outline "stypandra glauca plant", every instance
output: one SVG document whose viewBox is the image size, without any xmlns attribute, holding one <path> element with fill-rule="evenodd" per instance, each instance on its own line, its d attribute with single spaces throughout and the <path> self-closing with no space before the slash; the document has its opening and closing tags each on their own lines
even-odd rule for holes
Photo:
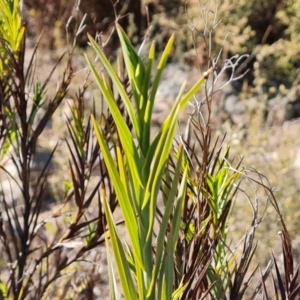
<svg viewBox="0 0 300 300">
<path fill-rule="evenodd" d="M 185 82 L 182 86 L 172 109 L 162 126 L 158 134 L 153 138 L 151 134 L 151 119 L 156 95 L 166 63 L 171 52 L 174 41 L 174 34 L 169 40 L 162 54 L 157 67 L 154 66 L 155 52 L 155 43 L 150 46 L 147 62 L 143 61 L 132 45 L 121 27 L 116 25 L 130 86 L 126 90 L 122 84 L 122 80 L 107 59 L 103 52 L 94 39 L 89 38 L 91 44 L 103 66 L 103 71 L 99 74 L 90 58 L 87 57 L 87 62 L 104 97 L 114 119 L 120 141 L 115 147 L 116 151 L 112 152 L 106 142 L 97 120 L 93 118 L 94 127 L 106 166 L 120 206 L 129 238 L 129 242 L 122 241 L 107 202 L 107 197 L 104 186 L 102 192 L 102 197 L 108 224 L 108 231 L 106 236 L 107 250 L 113 249 L 115 263 L 117 268 L 123 295 L 126 299 L 178 299 L 186 287 L 182 284 L 175 290 L 173 289 L 174 275 L 174 254 L 180 228 L 182 210 L 186 192 L 187 184 L 188 164 L 183 164 L 183 149 L 179 148 L 176 154 L 173 150 L 173 144 L 176 128 L 178 115 L 195 94 L 204 84 L 212 69 L 208 70 L 189 91 L 185 93 Z M 159 228 L 155 228 L 155 219 L 159 196 L 170 155 L 175 155 L 177 161 L 161 223 Z M 122 100 L 131 121 L 129 127 L 125 122 L 116 103 L 113 91 L 109 87 L 109 81 L 113 82 Z M 112 299 L 119 299 L 119 294 L 113 272 L 113 262 L 109 260 L 111 272 L 111 293 Z M 173 223 L 168 222 L 172 217 Z"/>
<path fill-rule="evenodd" d="M 229 149 L 225 150 L 224 140 L 213 139 L 211 124 L 212 99 L 213 91 L 206 87 L 206 79 L 213 73 L 213 83 L 226 71 L 231 70 L 232 75 L 237 64 L 230 60 L 226 62 L 221 72 L 217 74 L 213 67 L 209 68 L 190 90 L 185 93 L 183 85 L 171 111 L 155 137 L 151 136 L 151 115 L 162 73 L 172 48 L 174 36 L 171 37 L 163 52 L 156 69 L 154 65 L 155 47 L 153 43 L 149 49 L 148 61 L 144 62 L 131 44 L 121 27 L 117 23 L 116 27 L 121 43 L 121 48 L 125 65 L 125 72 L 114 69 L 95 40 L 89 37 L 90 43 L 102 65 L 101 73 L 97 71 L 93 62 L 87 57 L 87 61 L 115 122 L 117 135 L 107 142 L 101 122 L 92 116 L 94 128 L 109 175 L 109 181 L 113 188 L 120 207 L 128 239 L 123 238 L 124 231 L 118 227 L 107 201 L 110 195 L 107 191 L 106 182 L 102 182 L 101 200 L 103 204 L 107 220 L 107 231 L 105 235 L 109 268 L 111 299 L 189 299 L 244 299 L 245 294 L 257 268 L 247 276 L 250 264 L 256 249 L 255 232 L 259 222 L 257 206 L 248 199 L 253 213 L 253 219 L 244 237 L 241 251 L 232 246 L 228 237 L 229 229 L 229 219 L 242 177 L 249 178 L 241 169 L 241 160 L 233 167 L 229 154 Z M 175 143 L 176 121 L 178 115 L 201 87 L 205 87 L 204 97 L 191 113 L 186 135 Z M 122 290 L 120 292 L 115 275 L 115 266 L 117 271 Z M 259 291 L 264 283 L 265 277 L 255 290 Z M 203 114 L 201 110 L 205 106 L 207 113 Z M 125 108 L 127 117 L 123 118 Z M 114 259 L 109 255 L 112 250 Z M 129 85 L 123 85 L 128 79 Z"/>
</svg>

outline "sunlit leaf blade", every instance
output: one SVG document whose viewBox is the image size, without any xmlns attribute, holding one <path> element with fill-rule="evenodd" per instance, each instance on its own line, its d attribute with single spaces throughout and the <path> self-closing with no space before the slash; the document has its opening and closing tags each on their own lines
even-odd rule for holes
<svg viewBox="0 0 300 300">
<path fill-rule="evenodd" d="M 143 118 L 141 123 L 143 135 L 142 134 L 141 149 L 144 156 L 145 156 L 149 149 L 150 143 L 151 120 L 153 103 L 151 107 L 149 102 L 152 101 L 154 102 L 154 97 L 153 99 L 149 98 L 148 92 L 150 85 L 151 81 L 151 77 L 152 67 L 155 56 L 155 45 L 153 42 L 150 48 L 147 66 L 145 75 L 143 83 L 143 89 L 142 93 L 144 96 L 143 101 L 144 99 L 144 102 L 140 104 L 140 114 Z"/>
<path fill-rule="evenodd" d="M 139 138 L 140 134 L 140 130 L 136 117 L 134 109 L 130 100 L 125 90 L 116 73 L 103 52 L 93 38 L 89 35 L 88 35 L 90 43 L 97 54 L 103 65 L 116 87 L 118 92 L 122 98 L 126 108 L 136 134 Z M 93 65 L 90 61 L 87 56 L 86 56 L 89 66 L 93 66 Z M 94 71 L 93 74 L 95 75 Z"/>
<path fill-rule="evenodd" d="M 158 274 L 161 270 L 161 264 L 163 256 L 164 245 L 169 221 L 171 214 L 173 210 L 174 204 L 176 197 L 177 189 L 181 173 L 181 165 L 183 154 L 182 148 L 177 162 L 177 167 L 175 171 L 174 177 L 172 181 L 172 185 L 170 190 L 168 194 L 167 205 L 165 209 L 162 221 L 160 227 L 157 239 L 156 256 L 156 263 L 154 267 L 153 272 L 151 283 L 147 294 L 148 298 L 154 291 L 154 288 L 156 283 Z"/>
<path fill-rule="evenodd" d="M 135 215 L 134 210 L 127 198 L 126 192 L 121 180 L 110 152 L 103 137 L 93 116 L 92 115 L 92 120 L 94 128 L 105 162 L 117 196 L 119 203 L 121 207 L 126 225 L 132 244 L 134 254 L 137 261 L 144 270 L 142 259 L 140 252 L 141 247 L 138 232 L 138 228 Z"/>
<path fill-rule="evenodd" d="M 104 192 L 102 192 L 102 197 L 104 204 L 105 213 L 109 230 L 110 235 L 110 239 L 113 249 L 116 263 L 118 270 L 119 276 L 123 291 L 125 299 L 134 299 L 138 300 L 136 293 L 134 284 L 131 275 L 130 271 L 122 245 L 117 233 L 112 214 L 106 198 Z"/>
<path fill-rule="evenodd" d="M 20 49 L 24 34 L 26 28 L 22 24 L 19 1 L 5 1 L 1 0 L 0 3 L 0 35 L 8 44 L 15 55 Z"/>
<path fill-rule="evenodd" d="M 203 75 L 193 86 L 180 100 L 180 110 L 184 109 L 187 104 L 192 98 L 199 90 L 205 83 L 210 74 L 214 71 L 214 67 L 212 67 L 206 71 Z"/>
<path fill-rule="evenodd" d="M 109 281 L 110 295 L 110 299 L 114 300 L 118 300 L 120 299 L 118 289 L 114 272 L 113 264 L 111 259 L 110 252 L 110 246 L 108 233 L 107 231 L 104 235 L 105 237 L 106 249 L 107 249 L 106 253 L 108 269 Z"/>
<path fill-rule="evenodd" d="M 154 78 L 151 91 L 149 98 L 147 102 L 146 115 L 148 118 L 153 115 L 152 114 L 154 103 L 154 99 L 155 99 L 158 88 L 161 81 L 161 78 L 166 64 L 172 50 L 175 38 L 174 33 L 170 38 L 164 50 L 160 60 L 157 68 L 157 72 Z M 154 55 L 154 52 L 149 54 Z"/>
<path fill-rule="evenodd" d="M 118 35 L 120 40 L 125 63 L 130 82 L 133 89 L 134 98 L 138 115 L 139 113 L 140 101 L 143 96 L 143 85 L 145 73 L 145 68 L 144 64 L 142 60 L 139 56 L 122 28 L 119 24 L 116 24 Z"/>
<path fill-rule="evenodd" d="M 138 183 L 142 185 L 139 167 L 141 166 L 140 159 L 131 133 L 125 121 L 124 121 L 120 111 L 109 89 L 105 85 L 104 81 L 99 75 L 89 58 L 86 56 L 87 61 L 90 68 L 93 74 L 100 89 L 104 96 L 108 106 L 109 106 L 110 110 L 116 124 L 120 139 L 127 158 L 131 173 L 134 179 Z"/>
<path fill-rule="evenodd" d="M 8 300 L 9 299 L 8 297 L 7 288 L 5 284 L 3 283 L 1 279 L 0 280 L 0 298 L 4 300 Z"/>
<path fill-rule="evenodd" d="M 178 194 L 178 199 L 173 218 L 174 218 L 173 227 L 172 225 L 173 237 L 172 245 L 173 251 L 175 249 L 179 232 L 180 228 L 181 219 L 180 217 L 182 212 L 183 204 L 186 194 L 187 182 L 188 170 L 188 166 L 186 166 L 184 172 L 182 176 L 181 183 Z"/>
<path fill-rule="evenodd" d="M 179 94 L 178 100 L 176 102 L 170 114 L 164 123 L 161 130 L 159 134 L 159 140 L 154 142 L 156 146 L 153 159 L 152 160 L 152 164 L 151 168 L 156 172 L 150 172 L 150 176 L 148 182 L 147 181 L 146 194 L 143 203 L 143 208 L 148 207 L 148 203 L 150 206 L 150 211 L 149 224 L 147 236 L 147 243 L 151 243 L 151 239 L 152 229 L 153 225 L 156 206 L 156 198 L 160 187 L 162 175 L 163 170 L 168 159 L 171 149 L 176 130 L 177 121 L 177 117 L 179 113 L 180 94 L 183 92 L 183 87 Z M 147 156 L 146 161 L 146 168 L 150 167 L 149 162 L 150 164 L 149 156 Z M 148 154 L 152 152 L 152 148 Z"/>
<path fill-rule="evenodd" d="M 188 168 L 186 167 L 184 172 L 178 194 L 178 198 L 175 209 L 172 221 L 172 225 L 169 234 L 166 247 L 166 254 L 164 260 L 164 268 L 163 270 L 164 274 L 164 278 L 165 284 L 162 285 L 165 286 L 165 299 L 172 299 L 173 284 L 174 276 L 174 254 L 176 243 L 177 243 L 180 226 L 182 209 L 186 191 L 187 177 Z"/>
</svg>

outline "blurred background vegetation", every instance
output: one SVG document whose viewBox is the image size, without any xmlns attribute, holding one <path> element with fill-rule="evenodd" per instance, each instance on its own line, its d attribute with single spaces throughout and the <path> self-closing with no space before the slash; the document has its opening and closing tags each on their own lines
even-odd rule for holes
<svg viewBox="0 0 300 300">
<path fill-rule="evenodd" d="M 203 45 L 202 35 L 204 26 L 202 14 L 205 8 L 210 7 L 212 14 L 207 18 L 215 18 L 215 11 L 220 22 L 212 37 L 212 57 L 222 48 L 223 52 L 223 59 L 228 58 L 232 55 L 246 53 L 251 55 L 244 68 L 250 69 L 246 77 L 250 85 L 260 86 L 266 94 L 274 96 L 282 84 L 289 89 L 297 76 L 299 65 L 299 46 L 300 34 L 298 29 L 300 24 L 300 2 L 296 0 L 272 0 L 261 3 L 254 0 L 248 1 L 231 0 L 213 1 L 189 0 L 190 1 L 177 0 L 172 2 L 164 0 L 124 0 L 116 1 L 106 0 L 98 1 L 94 0 L 66 1 L 24 0 L 23 14 L 27 22 L 28 32 L 33 36 L 39 35 L 44 30 L 44 46 L 54 49 L 64 42 L 65 30 L 71 11 L 79 10 L 82 15 L 87 14 L 87 26 L 78 42 L 80 46 L 87 46 L 86 31 L 93 35 L 100 31 L 104 38 L 110 35 L 115 20 L 118 16 L 122 25 L 136 42 L 140 42 L 151 23 L 150 33 L 159 46 L 175 31 L 177 35 L 177 50 L 176 55 L 179 60 L 185 52 L 199 50 L 199 55 L 204 57 L 194 63 L 204 63 L 208 56 L 203 53 L 208 51 Z M 117 38 L 113 38 L 109 40 L 113 47 Z M 191 31 L 194 31 L 195 39 L 191 38 Z M 195 44 L 197 48 L 193 49 Z"/>
</svg>

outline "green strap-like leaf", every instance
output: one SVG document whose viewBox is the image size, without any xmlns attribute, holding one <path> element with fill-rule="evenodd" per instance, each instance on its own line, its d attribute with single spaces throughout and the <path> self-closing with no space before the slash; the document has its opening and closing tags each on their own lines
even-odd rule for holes
<svg viewBox="0 0 300 300">
<path fill-rule="evenodd" d="M 176 197 L 177 190 L 181 172 L 181 166 L 183 154 L 182 147 L 177 161 L 177 165 L 174 176 L 172 180 L 171 188 L 168 194 L 168 198 L 166 202 L 167 203 L 161 223 L 157 239 L 156 254 L 156 260 L 155 258 L 156 263 L 153 272 L 150 286 L 148 292 L 147 296 L 151 295 L 154 291 L 155 286 L 158 274 L 161 270 L 163 259 L 163 252 L 166 234 L 171 214 L 173 210 L 174 204 Z M 184 177 L 183 180 L 187 180 Z"/>
<path fill-rule="evenodd" d="M 89 35 L 88 36 L 90 41 L 93 48 L 97 54 L 105 69 L 108 73 L 109 75 L 116 87 L 118 92 L 120 95 L 124 103 L 136 134 L 139 138 L 140 134 L 140 130 L 132 104 L 127 94 L 127 93 L 122 84 L 113 68 L 107 59 L 105 55 L 93 38 Z M 87 58 L 89 65 L 89 66 L 93 65 L 89 60 L 88 58 Z"/>
<path fill-rule="evenodd" d="M 88 57 L 86 56 L 87 61 L 90 68 L 100 89 L 104 96 L 111 113 L 114 119 L 124 151 L 126 155 L 127 160 L 130 170 L 132 176 L 135 181 L 141 185 L 142 185 L 141 178 L 141 169 L 140 171 L 141 166 L 140 159 L 135 145 L 133 139 L 132 135 L 125 121 L 124 120 L 111 92 L 106 85 L 103 79 L 99 75 L 95 68 Z"/>
<path fill-rule="evenodd" d="M 124 298 L 129 300 L 134 299 L 138 300 L 134 284 L 131 275 L 129 267 L 124 250 L 118 235 L 116 229 L 111 211 L 107 203 L 107 200 L 104 193 L 102 193 L 102 197 L 104 204 L 105 213 L 109 230 L 110 236 L 110 240 L 113 248 L 116 265 L 118 269 L 118 272 L 123 291 L 124 295 Z"/>
<path fill-rule="evenodd" d="M 116 24 L 117 32 L 121 43 L 122 51 L 128 75 L 134 98 L 139 119 L 143 116 L 140 115 L 140 101 L 147 95 L 143 95 L 143 85 L 145 73 L 145 68 L 144 64 L 142 60 L 139 56 L 122 28 L 119 24 Z M 141 126 L 141 121 L 140 124 Z"/>
<path fill-rule="evenodd" d="M 135 214 L 134 209 L 131 204 L 125 189 L 123 185 L 110 152 L 103 137 L 93 116 L 92 115 L 92 120 L 95 131 L 102 154 L 106 164 L 107 169 L 111 179 L 123 214 L 125 222 L 131 241 L 136 261 L 139 263 L 141 268 L 145 269 L 140 250 L 141 248 L 139 237 L 137 222 Z"/>
</svg>

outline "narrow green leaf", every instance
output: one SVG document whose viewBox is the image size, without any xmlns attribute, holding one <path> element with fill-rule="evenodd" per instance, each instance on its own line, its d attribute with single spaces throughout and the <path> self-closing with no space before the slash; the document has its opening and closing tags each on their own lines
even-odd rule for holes
<svg viewBox="0 0 300 300">
<path fill-rule="evenodd" d="M 150 49 L 150 56 L 148 60 L 148 64 L 146 70 L 143 62 L 120 25 L 116 24 L 117 30 L 121 43 L 122 51 L 133 95 L 137 111 L 138 121 L 140 128 L 140 132 L 142 136 L 138 135 L 138 138 L 142 153 L 145 154 L 149 146 L 149 139 L 147 139 L 148 134 L 150 126 L 150 121 L 147 122 L 147 115 L 145 115 L 145 111 L 147 103 L 148 97 L 148 91 L 150 83 L 152 67 L 153 59 L 154 59 L 153 46 Z"/>
<path fill-rule="evenodd" d="M 156 151 L 154 159 L 153 170 L 148 181 L 146 191 L 150 191 L 145 197 L 142 208 L 145 208 L 150 200 L 150 213 L 147 217 L 149 218 L 149 224 L 147 236 L 147 242 L 151 244 L 151 238 L 155 216 L 157 195 L 160 188 L 161 182 L 162 174 L 170 152 L 173 140 L 175 134 L 176 128 L 176 124 L 170 128 L 167 132 L 166 138 L 163 137 L 166 135 L 163 135 L 160 142 L 158 146 L 158 151 Z"/>
<path fill-rule="evenodd" d="M 153 115 L 152 114 L 154 103 L 154 99 L 155 99 L 158 88 L 161 81 L 162 74 L 163 72 L 169 56 L 172 50 L 175 38 L 174 33 L 170 38 L 164 50 L 159 63 L 158 65 L 157 72 L 154 79 L 149 99 L 147 102 L 146 114 L 145 114 L 148 118 Z M 147 119 L 148 123 L 150 120 Z M 153 54 L 154 56 L 154 53 L 150 53 Z"/>
<path fill-rule="evenodd" d="M 189 283 L 188 282 L 184 285 L 181 283 L 179 287 L 172 293 L 172 300 L 176 300 L 180 299 L 180 298 L 186 289 Z"/>
<path fill-rule="evenodd" d="M 117 170 L 112 157 L 104 139 L 93 116 L 92 117 L 92 121 L 94 128 L 103 157 L 116 193 L 120 206 L 122 210 L 125 222 L 131 241 L 135 258 L 140 265 L 142 269 L 145 269 L 140 251 L 141 247 L 139 238 L 137 222 L 133 207 L 132 207 L 129 199 L 125 189 L 123 185 Z"/>
<path fill-rule="evenodd" d="M 8 296 L 7 289 L 6 285 L 3 283 L 1 279 L 0 280 L 0 299 L 7 300 L 8 300 Z"/>
<path fill-rule="evenodd" d="M 120 148 L 117 146 L 116 145 L 117 149 L 116 148 L 117 156 L 118 168 L 119 172 L 120 180 L 123 186 L 124 186 L 126 196 L 127 195 L 129 195 L 129 191 L 128 182 L 125 172 L 124 166 L 124 162 L 122 156 Z"/>
<path fill-rule="evenodd" d="M 155 216 L 156 202 L 157 195 L 161 184 L 162 173 L 169 156 L 176 130 L 177 121 L 177 117 L 179 112 L 179 98 L 172 110 L 170 114 L 164 123 L 161 130 L 161 134 L 153 157 L 151 169 L 156 171 L 154 172 L 150 172 L 150 176 L 147 184 L 145 198 L 143 201 L 143 208 L 147 207 L 150 200 L 150 215 L 145 216 L 149 221 L 148 231 L 147 238 L 147 244 L 151 244 L 151 238 L 153 227 L 154 220 Z M 150 162 L 148 158 L 147 156 L 146 161 Z"/>
<path fill-rule="evenodd" d="M 164 279 L 163 288 L 164 299 L 167 300 L 172 298 L 173 283 L 174 277 L 174 250 L 172 249 L 172 245 L 173 233 L 171 229 L 167 243 L 166 248 L 166 253 L 163 267 L 164 275 Z"/>
<path fill-rule="evenodd" d="M 187 179 L 188 167 L 186 166 L 182 179 L 179 190 L 178 194 L 178 198 L 173 217 L 171 229 L 168 238 L 166 247 L 166 251 L 165 260 L 163 268 L 165 284 L 165 292 L 166 296 L 165 299 L 172 299 L 173 284 L 174 276 L 174 253 L 176 245 L 178 238 L 180 227 L 183 204 L 184 198 L 185 200 Z"/>
<path fill-rule="evenodd" d="M 143 100 L 143 101 L 140 105 L 140 110 L 141 110 L 140 114 L 143 118 L 141 122 L 141 125 L 143 129 L 142 131 L 141 144 L 141 149 L 144 156 L 145 156 L 149 149 L 150 143 L 151 122 L 152 110 L 150 110 L 151 105 L 150 105 L 149 101 L 153 101 L 154 103 L 154 99 L 150 99 L 148 93 L 151 81 L 151 75 L 153 63 L 155 56 L 155 45 L 153 42 L 150 48 L 147 66 L 143 83 L 143 88 L 142 95 L 144 95 Z"/>
<path fill-rule="evenodd" d="M 173 230 L 173 241 L 172 246 L 173 251 L 175 250 L 180 228 L 181 221 L 181 217 L 183 206 L 184 201 L 186 196 L 187 180 L 188 174 L 188 165 L 187 165 L 183 174 L 180 187 L 178 194 L 178 199 L 174 214 L 173 221 L 172 232 Z"/>
<path fill-rule="evenodd" d="M 131 275 L 128 263 L 127 262 L 123 247 L 118 236 L 111 211 L 109 206 L 108 206 L 106 197 L 104 192 L 102 192 L 102 197 L 104 204 L 105 213 L 108 227 L 110 235 L 110 239 L 114 253 L 117 268 L 125 299 L 134 299 L 138 300 L 134 284 Z"/>
<path fill-rule="evenodd" d="M 149 174 L 151 165 L 152 163 L 152 168 L 156 170 L 157 166 L 161 159 L 160 158 L 163 153 L 168 155 L 169 153 L 165 147 L 165 142 L 166 138 L 172 130 L 176 130 L 177 121 L 177 117 L 179 113 L 179 106 L 181 95 L 183 94 L 185 83 L 183 83 L 171 112 L 163 124 L 162 127 L 157 136 L 152 143 L 148 151 L 144 165 L 144 170 L 143 170 L 145 174 Z M 175 134 L 175 132 L 169 136 L 172 142 Z M 154 162 L 154 157 L 156 157 L 158 161 Z"/>
<path fill-rule="evenodd" d="M 155 57 L 155 44 L 153 41 L 152 43 L 149 51 L 147 65 L 145 73 L 145 77 L 144 77 L 142 94 L 148 96 L 150 86 L 151 82 L 151 76 L 153 64 Z M 146 112 L 145 111 L 147 103 L 146 101 L 142 106 L 142 112 Z M 151 115 L 145 115 L 144 118 L 144 122 L 148 121 L 149 117 L 151 117 Z M 144 100 L 147 100 L 148 102 L 148 98 Z"/>
<path fill-rule="evenodd" d="M 119 300 L 120 298 L 115 276 L 114 271 L 113 265 L 110 254 L 110 247 L 108 233 L 107 231 L 104 235 L 105 237 L 105 242 L 107 251 L 106 252 L 107 261 L 108 269 L 109 281 L 110 295 L 110 299 L 115 300 Z"/>
<path fill-rule="evenodd" d="M 114 99 L 111 91 L 106 87 L 103 79 L 99 75 L 95 68 L 88 57 L 86 56 L 87 61 L 90 68 L 100 89 L 104 96 L 111 113 L 114 119 L 124 151 L 126 155 L 127 160 L 130 170 L 132 176 L 135 181 L 141 185 L 142 185 L 141 181 L 141 177 L 139 167 L 141 167 L 140 159 L 135 145 L 133 139 L 132 135 L 126 123 L 123 118 L 119 109 Z"/>
<path fill-rule="evenodd" d="M 180 227 L 181 219 L 181 215 L 183 206 L 183 202 L 186 194 L 188 167 L 186 166 L 181 183 L 178 195 L 178 199 L 170 228 L 169 237 L 168 235 L 166 246 L 166 252 L 164 258 L 162 269 L 164 276 L 159 278 L 163 278 L 163 282 L 162 286 L 163 290 L 162 293 L 163 299 L 172 299 L 173 284 L 174 276 L 174 252 L 178 237 Z"/>
<path fill-rule="evenodd" d="M 130 78 L 131 84 L 133 86 L 137 89 L 138 94 L 141 95 L 143 87 L 142 86 L 145 74 L 145 69 L 144 64 L 142 60 L 137 53 L 135 49 L 128 38 L 126 34 L 122 28 L 119 24 L 116 24 L 116 27 L 119 38 L 121 43 L 122 51 L 124 57 L 125 63 L 129 78 Z M 138 109 L 140 103 L 136 103 Z"/>
<path fill-rule="evenodd" d="M 108 73 L 109 75 L 116 87 L 118 92 L 123 100 L 124 103 L 129 116 L 136 134 L 139 138 L 140 136 L 140 130 L 136 117 L 136 115 L 131 102 L 127 94 L 127 93 L 122 84 L 113 68 L 107 59 L 105 55 L 93 38 L 89 35 L 88 34 L 89 41 L 90 41 L 93 48 L 97 54 L 105 69 Z M 89 66 L 93 65 L 90 61 L 87 56 L 86 56 Z"/>
<path fill-rule="evenodd" d="M 204 84 L 206 81 L 209 75 L 213 72 L 214 68 L 215 67 L 211 67 L 210 69 L 206 71 L 203 75 L 194 85 L 185 95 L 181 100 L 180 103 L 180 110 L 184 109 L 184 108 L 187 104 L 192 98 L 199 90 Z"/>
<path fill-rule="evenodd" d="M 182 148 L 181 147 L 179 157 L 177 161 L 177 165 L 174 176 L 172 180 L 171 188 L 168 194 L 167 205 L 166 205 L 162 221 L 160 227 L 157 239 L 155 266 L 153 272 L 150 286 L 148 292 L 147 297 L 149 297 L 154 291 L 155 286 L 158 274 L 160 272 L 163 260 L 162 258 L 165 241 L 168 225 L 172 211 L 173 211 L 174 204 L 176 197 L 177 190 L 181 172 L 181 166 L 183 154 Z"/>
</svg>

